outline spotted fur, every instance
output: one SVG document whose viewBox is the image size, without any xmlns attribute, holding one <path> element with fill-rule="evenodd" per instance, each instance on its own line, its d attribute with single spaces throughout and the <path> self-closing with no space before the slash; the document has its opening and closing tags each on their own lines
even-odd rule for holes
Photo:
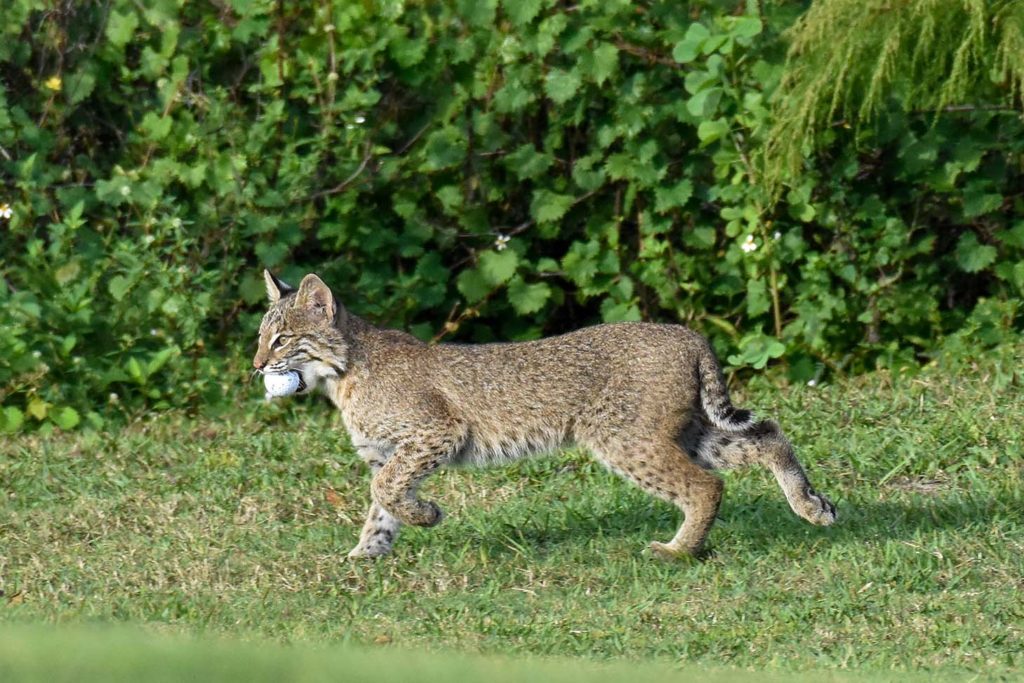
<svg viewBox="0 0 1024 683">
<path fill-rule="evenodd" d="M 587 449 L 603 464 L 652 494 L 678 505 L 685 521 L 671 541 L 650 545 L 656 553 L 672 556 L 699 553 L 716 515 L 724 486 L 713 470 L 761 463 L 773 472 L 794 512 L 815 524 L 831 524 L 835 518 L 835 506 L 812 489 L 790 445 L 775 422 L 755 420 L 750 412 L 732 406 L 717 360 L 704 337 L 682 326 L 638 323 L 599 325 L 549 339 L 509 344 L 426 344 L 400 331 L 380 329 L 345 311 L 321 279 L 311 273 L 296 290 L 265 272 L 270 307 L 261 324 L 254 366 L 263 372 L 299 371 L 306 391 L 323 391 L 338 408 L 354 445 L 372 471 L 370 510 L 351 557 L 384 555 L 390 551 L 401 523 L 430 526 L 442 521 L 439 505 L 419 498 L 416 491 L 425 477 L 444 466 L 501 464 L 575 443 Z"/>
</svg>

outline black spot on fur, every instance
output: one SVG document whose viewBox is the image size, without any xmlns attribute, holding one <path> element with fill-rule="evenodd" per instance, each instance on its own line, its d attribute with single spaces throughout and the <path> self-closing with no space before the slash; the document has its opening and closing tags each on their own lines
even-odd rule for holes
<svg viewBox="0 0 1024 683">
<path fill-rule="evenodd" d="M 743 423 L 749 421 L 752 417 L 751 411 L 747 409 L 737 409 L 731 406 L 726 415 L 726 418 L 737 423 Z"/>
</svg>

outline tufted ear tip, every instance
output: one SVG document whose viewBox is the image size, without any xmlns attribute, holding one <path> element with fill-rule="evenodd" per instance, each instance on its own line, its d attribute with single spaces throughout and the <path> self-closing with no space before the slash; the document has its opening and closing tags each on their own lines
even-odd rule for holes
<svg viewBox="0 0 1024 683">
<path fill-rule="evenodd" d="M 268 297 L 271 303 L 277 303 L 282 297 L 295 291 L 292 287 L 279 279 L 268 269 L 264 269 L 263 273 Z"/>
</svg>

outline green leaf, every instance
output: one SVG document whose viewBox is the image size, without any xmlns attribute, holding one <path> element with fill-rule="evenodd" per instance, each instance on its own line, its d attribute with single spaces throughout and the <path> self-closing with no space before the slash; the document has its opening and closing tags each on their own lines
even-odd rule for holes
<svg viewBox="0 0 1024 683">
<path fill-rule="evenodd" d="M 176 354 L 178 348 L 171 347 L 160 350 L 151 357 L 146 366 L 146 376 L 152 376 L 164 367 L 169 360 Z"/>
<path fill-rule="evenodd" d="M 77 279 L 81 270 L 80 264 L 78 260 L 74 260 L 56 269 L 54 273 L 54 279 L 59 285 L 64 286 Z"/>
<path fill-rule="evenodd" d="M 699 55 L 704 42 L 710 35 L 708 29 L 699 23 L 692 23 L 688 29 L 683 39 L 677 43 L 673 50 L 673 58 L 680 63 L 688 63 L 694 60 Z"/>
<path fill-rule="evenodd" d="M 758 332 L 744 338 L 740 343 L 740 353 L 729 356 L 728 361 L 731 365 L 738 366 L 750 365 L 756 369 L 763 369 L 770 359 L 781 357 L 785 352 L 785 346 L 775 338 Z"/>
<path fill-rule="evenodd" d="M 463 193 L 461 188 L 455 185 L 447 185 L 437 190 L 435 196 L 441 204 L 445 213 L 449 215 L 457 215 L 463 204 Z"/>
<path fill-rule="evenodd" d="M 89 71 L 80 71 L 71 75 L 66 79 L 65 86 L 65 92 L 69 103 L 73 105 L 78 103 L 89 97 L 93 93 L 96 83 L 95 77 Z"/>
<path fill-rule="evenodd" d="M 479 27 L 488 27 L 494 24 L 495 13 L 497 4 L 496 0 L 460 0 L 458 7 L 460 13 L 466 20 L 471 25 Z"/>
<path fill-rule="evenodd" d="M 416 65 L 423 61 L 430 43 L 423 37 L 412 39 L 404 37 L 399 37 L 387 43 L 389 52 L 398 64 L 404 68 L 408 68 Z"/>
<path fill-rule="evenodd" d="M 1024 221 L 1017 221 L 1012 228 L 1002 231 L 997 234 L 998 238 L 1004 243 L 1011 246 L 1019 248 L 1024 248 Z"/>
<path fill-rule="evenodd" d="M 545 91 L 549 98 L 557 104 L 563 104 L 573 97 L 577 92 L 581 84 L 581 79 L 578 71 L 574 69 L 567 71 L 556 69 L 552 69 L 548 74 L 545 83 Z"/>
<path fill-rule="evenodd" d="M 123 14 L 116 11 L 112 11 L 109 17 L 106 29 L 106 35 L 109 41 L 114 45 L 121 48 L 131 40 L 138 25 L 139 21 L 135 12 L 129 9 L 127 13 Z"/>
<path fill-rule="evenodd" d="M 113 298 L 118 302 L 122 301 L 125 296 L 132 285 L 129 279 L 122 275 L 116 275 L 108 282 L 108 290 Z"/>
<path fill-rule="evenodd" d="M 723 119 L 709 120 L 703 121 L 699 124 L 697 134 L 703 145 L 706 145 L 717 140 L 726 135 L 729 131 L 729 125 L 727 121 Z"/>
<path fill-rule="evenodd" d="M 715 113 L 722 98 L 723 90 L 717 86 L 699 91 L 688 100 L 686 105 L 687 111 L 695 117 L 702 119 L 710 117 Z"/>
<path fill-rule="evenodd" d="M 518 26 L 522 26 L 532 21 L 540 11 L 542 4 L 542 0 L 503 0 L 502 4 L 511 21 Z"/>
<path fill-rule="evenodd" d="M 515 251 L 507 248 L 501 251 L 487 250 L 480 254 L 480 270 L 486 281 L 493 285 L 499 285 L 508 281 L 515 274 L 518 263 L 518 256 Z"/>
<path fill-rule="evenodd" d="M 551 289 L 549 285 L 543 282 L 531 284 L 527 284 L 520 277 L 516 277 L 509 283 L 508 298 L 516 312 L 522 315 L 534 313 L 542 309 L 551 296 Z"/>
<path fill-rule="evenodd" d="M 1010 282 L 1016 289 L 1019 295 L 1024 293 L 1024 261 L 1020 261 L 1016 263 L 1006 262 L 999 263 L 993 270 L 994 274 L 1001 279 Z"/>
<path fill-rule="evenodd" d="M 683 239 L 684 244 L 699 249 L 706 250 L 714 247 L 717 239 L 717 233 L 714 227 L 696 227 L 683 233 Z"/>
<path fill-rule="evenodd" d="M 635 303 L 627 302 L 617 302 L 613 297 L 606 297 L 602 302 L 600 308 L 603 322 L 609 322 L 638 321 L 642 319 L 641 313 L 638 307 Z"/>
<path fill-rule="evenodd" d="M 592 76 L 597 85 L 601 85 L 614 74 L 618 67 L 618 49 L 613 45 L 609 43 L 602 43 L 593 51 L 594 65 Z"/>
<path fill-rule="evenodd" d="M 560 220 L 574 203 L 574 197 L 555 193 L 548 190 L 536 190 L 531 205 L 531 214 L 538 223 L 554 222 Z"/>
<path fill-rule="evenodd" d="M 740 16 L 733 19 L 730 33 L 731 32 L 734 36 L 742 38 L 751 38 L 758 35 L 762 32 L 763 27 L 759 18 L 751 16 Z"/>
<path fill-rule="evenodd" d="M 747 312 L 751 317 L 755 317 L 767 312 L 770 308 L 770 304 L 766 285 L 764 279 L 760 278 L 750 278 L 747 282 Z"/>
<path fill-rule="evenodd" d="M 37 396 L 30 399 L 26 408 L 26 413 L 39 420 L 43 420 L 47 415 L 51 405 Z"/>
<path fill-rule="evenodd" d="M 577 241 L 572 244 L 562 261 L 562 268 L 571 281 L 580 286 L 585 286 L 589 284 L 598 270 L 597 257 L 600 251 L 600 244 L 592 240 L 586 243 Z"/>
<path fill-rule="evenodd" d="M 964 216 L 968 218 L 974 218 L 998 210 L 1001 206 L 1003 202 L 1003 195 L 996 193 L 987 193 L 982 190 L 980 183 L 973 186 L 969 186 L 964 190 L 963 203 Z"/>
<path fill-rule="evenodd" d="M 535 91 L 527 86 L 526 82 L 517 78 L 511 78 L 496 92 L 494 99 L 495 111 L 499 113 L 510 113 L 522 110 L 536 98 Z"/>
<path fill-rule="evenodd" d="M 997 249 L 990 245 L 984 245 L 979 243 L 976 235 L 972 232 L 967 232 L 960 236 L 955 252 L 956 260 L 961 269 L 969 273 L 975 273 L 983 270 L 994 262 L 997 256 Z"/>
<path fill-rule="evenodd" d="M 421 169 L 427 171 L 439 170 L 457 165 L 464 159 L 467 151 L 467 143 L 464 133 L 458 128 L 451 126 L 447 126 L 429 135 L 424 145 L 425 162 L 421 165 Z"/>
<path fill-rule="evenodd" d="M 414 272 L 417 277 L 427 283 L 446 283 L 450 277 L 449 269 L 444 265 L 441 254 L 436 251 L 430 251 L 423 255 L 418 261 Z"/>
<path fill-rule="evenodd" d="M 13 406 L 8 406 L 3 409 L 2 414 L 3 419 L 2 424 L 2 430 L 6 432 L 14 432 L 19 430 L 24 421 L 24 416 L 21 410 Z"/>
<path fill-rule="evenodd" d="M 553 163 L 552 155 L 537 151 L 533 143 L 525 143 L 504 157 L 503 162 L 505 166 L 515 173 L 520 180 L 537 178 L 545 173 Z"/>
<path fill-rule="evenodd" d="M 130 357 L 125 366 L 125 369 L 131 379 L 135 380 L 138 384 L 143 384 L 145 380 L 145 376 L 141 365 L 135 357 Z"/>
<path fill-rule="evenodd" d="M 57 426 L 63 430 L 71 430 L 80 423 L 80 415 L 71 407 L 65 407 L 49 417 Z"/>
<path fill-rule="evenodd" d="M 456 279 L 456 287 L 469 303 L 477 303 L 486 297 L 494 288 L 477 268 L 463 270 Z"/>
<path fill-rule="evenodd" d="M 635 168 L 636 161 L 633 155 L 625 153 L 616 153 L 609 156 L 605 164 L 604 169 L 609 177 L 616 180 L 636 177 Z"/>
<path fill-rule="evenodd" d="M 172 119 L 168 116 L 161 116 L 154 112 L 148 112 L 143 118 L 140 128 L 146 134 L 149 139 L 156 140 L 160 140 L 167 136 L 171 129 Z"/>
<path fill-rule="evenodd" d="M 689 179 L 684 178 L 675 185 L 670 187 L 659 187 L 655 192 L 656 201 L 655 206 L 655 213 L 664 214 L 674 208 L 683 206 L 691 197 L 693 193 L 693 184 Z"/>
</svg>

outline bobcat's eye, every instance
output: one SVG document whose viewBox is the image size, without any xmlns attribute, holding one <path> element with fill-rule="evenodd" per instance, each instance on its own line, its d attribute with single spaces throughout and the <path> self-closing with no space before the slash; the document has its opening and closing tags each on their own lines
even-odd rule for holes
<svg viewBox="0 0 1024 683">
<path fill-rule="evenodd" d="M 278 335 L 271 343 L 271 349 L 276 349 L 280 348 L 284 345 L 288 338 L 282 335 Z"/>
</svg>

